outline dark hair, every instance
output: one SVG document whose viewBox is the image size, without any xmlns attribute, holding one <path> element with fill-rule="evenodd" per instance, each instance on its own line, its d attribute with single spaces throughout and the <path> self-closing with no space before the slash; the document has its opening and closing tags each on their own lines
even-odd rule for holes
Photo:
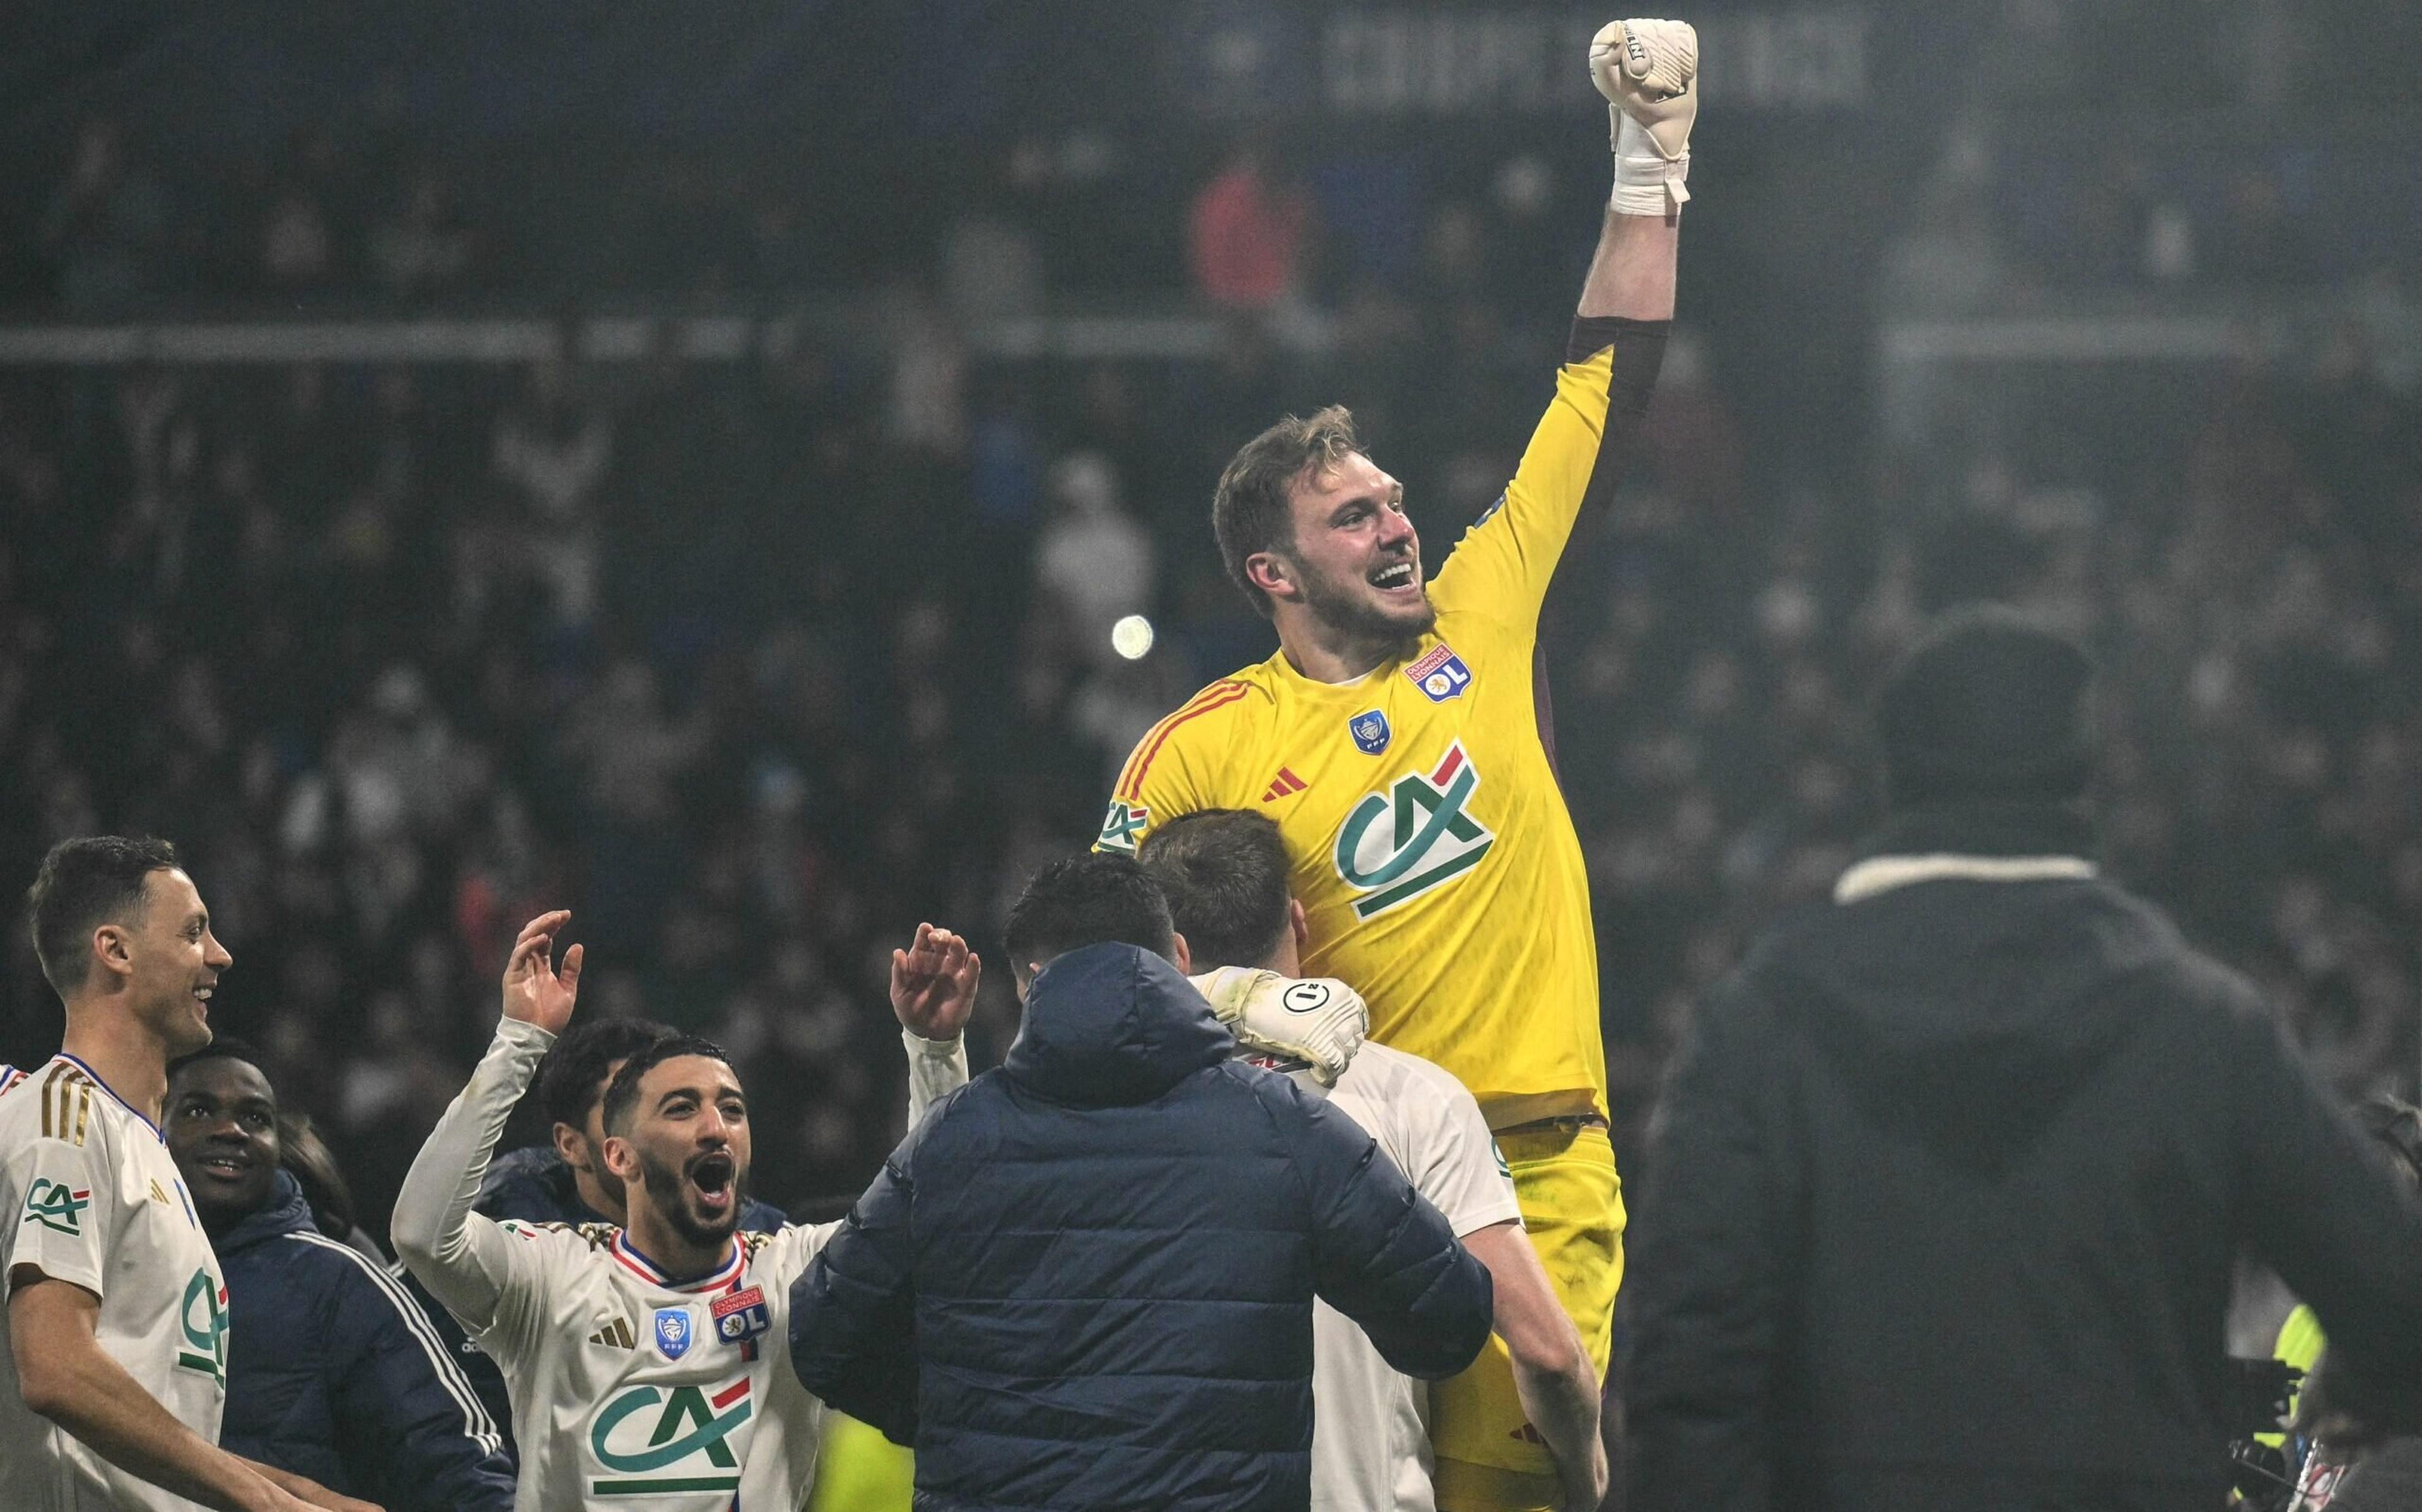
<svg viewBox="0 0 2422 1512">
<path fill-rule="evenodd" d="M 1050 863 L 1036 873 L 1009 910 L 1003 942 L 1014 972 L 1023 977 L 1030 962 L 1038 965 L 1066 952 L 1097 943 L 1124 943 L 1167 958 L 1173 954 L 1173 930 L 1168 900 L 1135 858 L 1113 852 L 1082 853 Z"/>
<path fill-rule="evenodd" d="M 1279 826 L 1266 815 L 1247 810 L 1207 808 L 1167 820 L 1144 840 L 1138 856 L 1145 871 L 1166 895 L 1175 930 L 1186 938 L 1195 970 L 1265 964 L 1290 930 L 1289 859 Z"/>
<path fill-rule="evenodd" d="M 551 1124 L 566 1124 L 577 1130 L 585 1128 L 588 1115 L 603 1096 L 604 1084 L 615 1062 L 626 1060 L 660 1039 L 677 1034 L 670 1026 L 642 1019 L 598 1017 L 570 1028 L 544 1054 L 538 1073 L 537 1089 L 541 1110 Z"/>
<path fill-rule="evenodd" d="M 646 1073 L 666 1060 L 689 1055 L 704 1056 L 730 1065 L 730 1057 L 721 1046 L 700 1036 L 680 1031 L 669 1031 L 634 1050 L 610 1081 L 603 1095 L 603 1118 L 609 1134 L 620 1125 L 624 1127 L 637 1100 L 639 1085 Z"/>
<path fill-rule="evenodd" d="M 1258 553 L 1291 549 L 1295 538 L 1289 492 L 1298 479 L 1319 473 L 1362 448 L 1349 411 L 1334 404 L 1306 417 L 1287 416 L 1245 444 L 1228 463 L 1216 485 L 1212 509 L 1213 529 L 1228 573 L 1266 618 L 1274 613 L 1267 594 L 1250 580 L 1245 562 Z"/>
<path fill-rule="evenodd" d="M 315 1224 L 325 1237 L 349 1241 L 356 1226 L 355 1210 L 350 1190 L 334 1156 L 307 1114 L 281 1112 L 277 1119 L 282 1164 L 294 1177 L 314 1217 Z"/>
<path fill-rule="evenodd" d="M 1974 802 L 2069 802 L 2085 796 L 2093 771 L 2096 744 L 2089 696 L 2095 663 L 2079 643 L 2005 605 L 1975 604 L 1948 613 L 1893 667 L 1876 699 L 1876 728 L 1884 758 L 1886 796 L 1894 808 Z"/>
<path fill-rule="evenodd" d="M 178 866 L 177 853 L 168 842 L 151 837 L 93 836 L 62 840 L 49 850 L 28 893 L 33 941 L 44 976 L 62 998 L 81 988 L 89 971 L 89 937 L 96 927 L 138 912 L 143 905 L 145 880 L 150 873 Z"/>
<path fill-rule="evenodd" d="M 252 1066 L 267 1079 L 267 1068 L 261 1053 L 247 1041 L 232 1035 L 216 1035 L 207 1046 L 171 1060 L 166 1067 L 167 1077 L 172 1081 L 181 1070 L 197 1063 L 215 1058 L 234 1059 Z"/>
</svg>

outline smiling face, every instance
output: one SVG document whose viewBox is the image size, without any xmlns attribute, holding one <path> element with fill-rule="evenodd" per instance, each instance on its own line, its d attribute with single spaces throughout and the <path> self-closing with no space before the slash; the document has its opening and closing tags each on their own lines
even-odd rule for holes
<svg viewBox="0 0 2422 1512">
<path fill-rule="evenodd" d="M 275 1094 L 259 1068 L 230 1055 L 214 1055 L 181 1068 L 170 1082 L 163 1130 L 171 1154 L 191 1192 L 206 1232 L 217 1236 L 268 1203 L 281 1157 Z"/>
<path fill-rule="evenodd" d="M 208 1021 L 209 1003 L 220 974 L 232 965 L 232 958 L 212 932 L 209 915 L 190 877 L 181 867 L 154 870 L 145 877 L 143 906 L 134 918 L 102 926 L 98 945 L 108 967 L 124 974 L 129 1012 L 158 1037 L 170 1058 L 206 1047 L 212 1037 Z"/>
<path fill-rule="evenodd" d="M 607 1134 L 605 1152 L 608 1169 L 622 1182 L 634 1230 L 644 1225 L 643 1204 L 679 1240 L 700 1251 L 716 1251 L 737 1229 L 751 1152 L 747 1106 L 734 1071 L 725 1062 L 706 1055 L 676 1055 L 648 1068 L 640 1080 L 636 1100 L 620 1131 Z"/>
<path fill-rule="evenodd" d="M 1333 464 L 1298 478 L 1288 492 L 1293 541 L 1287 551 L 1260 553 L 1256 578 L 1282 615 L 1298 609 L 1335 641 L 1392 642 L 1415 640 L 1434 626 L 1437 615 L 1428 599 L 1417 532 L 1403 507 L 1404 487 L 1360 452 L 1347 452 Z"/>
</svg>

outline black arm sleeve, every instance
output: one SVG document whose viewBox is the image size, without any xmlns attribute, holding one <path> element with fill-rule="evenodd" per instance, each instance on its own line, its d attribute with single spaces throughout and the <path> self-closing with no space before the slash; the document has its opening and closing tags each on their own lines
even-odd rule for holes
<svg viewBox="0 0 2422 1512">
<path fill-rule="evenodd" d="M 912 1445 L 916 1437 L 918 1376 L 914 1334 L 915 1302 L 909 1224 L 915 1189 L 910 1174 L 918 1134 L 912 1131 L 813 1262 L 792 1286 L 790 1331 L 793 1367 L 801 1382 L 824 1402 L 879 1429 L 895 1443 Z"/>
</svg>

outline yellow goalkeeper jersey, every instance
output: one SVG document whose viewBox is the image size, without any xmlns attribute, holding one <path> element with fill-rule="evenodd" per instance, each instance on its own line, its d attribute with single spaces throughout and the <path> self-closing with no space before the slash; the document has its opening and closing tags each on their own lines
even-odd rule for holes
<svg viewBox="0 0 2422 1512">
<path fill-rule="evenodd" d="M 1533 659 L 1540 605 L 1598 464 L 1608 414 L 1613 349 L 1562 366 L 1555 396 L 1501 502 L 1466 532 L 1430 586 L 1438 622 L 1414 653 L 1344 685 L 1309 680 L 1281 654 L 1209 685 L 1150 731 L 1128 758 L 1110 802 L 1096 849 L 1133 850 L 1156 824 L 1203 808 L 1256 809 L 1279 822 L 1292 858 L 1293 890 L 1307 911 L 1312 947 L 1303 971 L 1351 982 L 1371 1005 L 1373 1038 L 1442 1065 L 1472 1090 L 1494 1127 L 1607 1108 L 1595 938 L 1583 856 L 1544 742 L 1534 697 Z"/>
</svg>

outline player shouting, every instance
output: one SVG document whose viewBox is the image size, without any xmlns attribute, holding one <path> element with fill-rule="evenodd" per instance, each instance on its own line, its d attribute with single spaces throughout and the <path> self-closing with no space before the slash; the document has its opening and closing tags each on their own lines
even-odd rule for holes
<svg viewBox="0 0 2422 1512">
<path fill-rule="evenodd" d="M 1682 23 L 1630 20 L 1601 30 L 1589 59 L 1614 122 L 1615 184 L 1549 406 L 1502 497 L 1464 537 L 1433 585 L 1399 483 L 1366 455 L 1343 408 L 1282 421 L 1244 445 L 1218 481 L 1212 522 L 1230 575 L 1277 628 L 1281 650 L 1266 662 L 1212 684 L 1147 734 L 1122 771 L 1098 845 L 1131 850 L 1156 824 L 1201 808 L 1257 808 L 1282 825 L 1313 943 L 1303 970 L 1353 982 L 1370 1002 L 1374 1037 L 1447 1067 L 1474 1092 L 1512 1168 L 1526 1226 L 1602 1378 L 1620 1274 L 1623 1208 L 1609 1139 L 1594 938 L 1583 858 L 1549 757 L 1533 677 L 1538 615 L 1556 564 L 1581 512 L 1611 495 L 1658 371 L 1674 306 L 1678 224 L 1695 110 L 1696 34 Z M 1469 1373 L 1434 1389 L 1439 1504 L 1449 1511 L 1552 1506 L 1560 1494 L 1553 1466 L 1521 1411 L 1502 1341 Z"/>
<path fill-rule="evenodd" d="M 789 1368 L 787 1316 L 791 1285 L 840 1224 L 789 1225 L 771 1235 L 737 1232 L 752 1148 L 744 1094 L 720 1049 L 693 1036 L 669 1035 L 631 1054 L 605 1092 L 605 1159 L 626 1191 L 627 1225 L 497 1224 L 471 1208 L 498 1131 L 574 1005 L 583 947 L 572 945 L 556 970 L 552 943 L 571 915 L 555 911 L 526 925 L 505 967 L 502 1019 L 493 1044 L 417 1158 L 395 1204 L 392 1237 L 405 1263 L 495 1360 L 508 1383 L 523 1467 L 514 1506 L 522 1512 L 621 1504 L 640 1512 L 708 1512 L 801 1505 L 812 1483 L 822 1409 Z M 921 925 L 910 951 L 895 955 L 891 994 L 911 1055 L 910 1115 L 967 1079 L 958 1037 L 973 1001 L 981 965 L 957 937 Z"/>
</svg>

